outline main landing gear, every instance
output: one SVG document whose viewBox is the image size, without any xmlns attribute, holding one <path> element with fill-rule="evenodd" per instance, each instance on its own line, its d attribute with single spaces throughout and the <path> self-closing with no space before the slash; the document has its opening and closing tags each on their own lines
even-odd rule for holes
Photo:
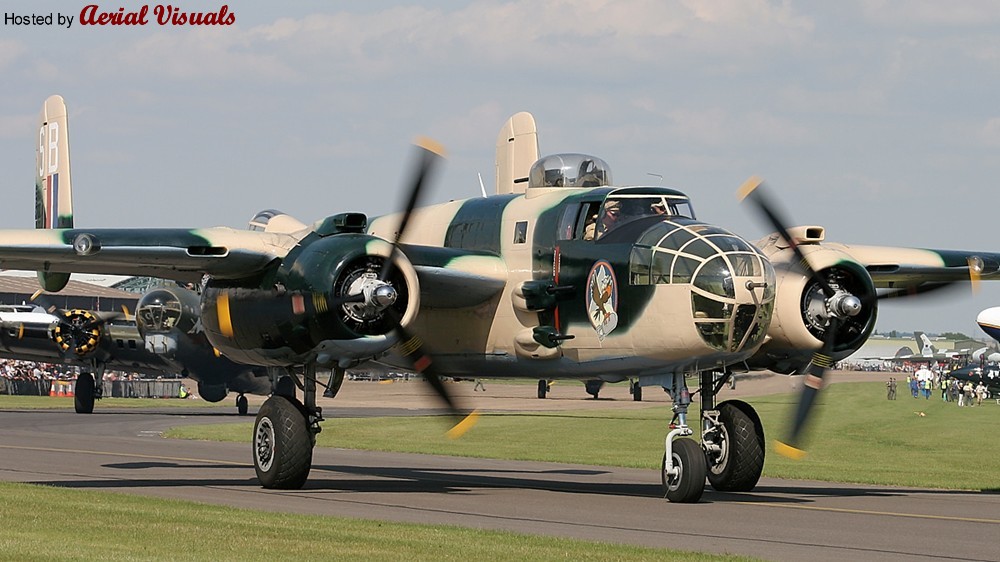
<svg viewBox="0 0 1000 562">
<path fill-rule="evenodd" d="M 316 404 L 316 365 L 308 365 L 303 368 L 301 384 L 291 370 L 271 369 L 273 394 L 263 403 L 258 412 L 253 431 L 253 459 L 257 476 L 263 488 L 280 489 L 297 489 L 303 486 L 311 469 L 312 455 L 317 433 L 321 431 L 320 423 L 323 419 L 321 409 Z M 296 386 L 302 390 L 302 403 L 296 397 Z"/>
<path fill-rule="evenodd" d="M 661 476 L 665 497 L 670 501 L 688 503 L 697 502 L 702 496 L 706 475 L 714 490 L 736 492 L 751 491 L 756 485 L 763 470 L 765 448 L 762 425 L 759 417 L 749 404 L 736 400 L 730 400 L 716 406 L 714 398 L 732 374 L 707 371 L 700 374 L 700 381 L 702 433 L 700 445 L 692 439 L 682 439 L 695 433 L 687 424 L 687 410 L 691 400 L 683 374 L 674 374 L 665 389 L 672 397 L 676 423 L 671 423 L 671 430 L 666 437 Z"/>
<path fill-rule="evenodd" d="M 74 392 L 74 405 L 76 413 L 88 414 L 93 413 L 95 401 L 101 399 L 103 392 L 103 375 L 105 368 L 102 363 L 96 362 L 92 367 L 92 372 L 85 370 L 79 373 L 76 380 Z"/>
</svg>

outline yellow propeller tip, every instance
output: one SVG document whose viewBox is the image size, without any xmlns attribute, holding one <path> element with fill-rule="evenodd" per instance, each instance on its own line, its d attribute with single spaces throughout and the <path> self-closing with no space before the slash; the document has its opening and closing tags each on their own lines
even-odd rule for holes
<svg viewBox="0 0 1000 562">
<path fill-rule="evenodd" d="M 775 449 L 777 453 L 787 458 L 794 460 L 801 460 L 807 455 L 806 451 L 797 448 L 786 444 L 779 441 L 775 441 Z"/>
<path fill-rule="evenodd" d="M 446 156 L 444 145 L 428 137 L 420 136 L 413 142 L 419 147 L 438 155 L 442 157 Z"/>
<path fill-rule="evenodd" d="M 42 294 L 44 290 L 42 289 L 38 289 L 38 290 L 34 292 L 31 296 L 29 300 L 32 301 L 36 299 Z"/>
<path fill-rule="evenodd" d="M 737 196 L 739 201 L 743 201 L 748 196 L 763 183 L 763 179 L 757 176 L 752 176 L 745 181 L 737 191 Z"/>
<path fill-rule="evenodd" d="M 478 411 L 473 411 L 457 424 L 449 430 L 446 434 L 450 439 L 457 439 L 461 437 L 475 425 L 478 421 L 479 415 Z"/>
</svg>

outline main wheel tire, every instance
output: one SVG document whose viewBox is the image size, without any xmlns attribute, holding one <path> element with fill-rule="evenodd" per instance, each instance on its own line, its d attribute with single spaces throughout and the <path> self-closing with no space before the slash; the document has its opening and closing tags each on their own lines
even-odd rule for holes
<svg viewBox="0 0 1000 562">
<path fill-rule="evenodd" d="M 732 403 L 723 403 L 719 409 L 721 452 L 714 459 L 710 453 L 707 458 L 708 472 L 708 479 L 714 489 L 729 492 L 742 492 L 751 491 L 756 485 L 762 473 L 765 455 L 765 445 L 763 431 L 758 420 L 747 412 Z"/>
<path fill-rule="evenodd" d="M 661 470 L 661 480 L 666 499 L 672 502 L 683 503 L 697 503 L 703 495 L 705 485 L 706 461 L 704 452 L 698 443 L 691 439 L 682 438 L 673 440 L 672 447 L 672 462 L 679 472 L 674 476 L 667 475 L 666 466 L 666 454 L 664 454 Z"/>
<path fill-rule="evenodd" d="M 632 385 L 632 395 L 633 401 L 640 402 L 642 401 L 642 386 L 636 381 L 630 384 Z"/>
<path fill-rule="evenodd" d="M 537 390 L 537 398 L 541 399 L 545 399 L 548 391 L 548 381 L 543 379 L 538 381 Z"/>
<path fill-rule="evenodd" d="M 272 489 L 297 489 L 302 487 L 310 472 L 313 448 L 312 435 L 307 425 L 305 416 L 297 404 L 287 397 L 276 395 L 267 399 L 260 408 L 254 425 L 253 440 L 253 453 L 255 470 L 262 487 Z"/>
<path fill-rule="evenodd" d="M 242 416 L 247 415 L 248 411 L 248 400 L 245 395 L 241 394 L 236 398 L 236 403 L 238 414 Z"/>
<path fill-rule="evenodd" d="M 92 373 L 80 373 L 76 380 L 74 395 L 74 404 L 76 413 L 85 414 L 93 413 L 95 398 L 95 381 Z"/>
</svg>

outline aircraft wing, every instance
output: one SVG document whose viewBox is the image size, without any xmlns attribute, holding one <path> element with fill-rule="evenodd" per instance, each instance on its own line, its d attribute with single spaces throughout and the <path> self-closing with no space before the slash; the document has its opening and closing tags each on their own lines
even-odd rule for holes
<svg viewBox="0 0 1000 562">
<path fill-rule="evenodd" d="M 142 275 L 182 281 L 198 282 L 205 273 L 220 278 L 243 278 L 265 269 L 276 259 L 283 258 L 298 240 L 286 234 L 236 230 L 224 226 L 204 229 L 66 229 L 0 230 L 0 269 L 9 269 L 63 273 L 96 273 L 126 275 Z"/>
<path fill-rule="evenodd" d="M 970 259 L 982 266 L 978 276 L 983 279 L 1000 278 L 1000 254 L 994 253 L 944 250 L 917 249 L 894 247 L 868 246 L 824 243 L 824 246 L 835 247 L 845 252 L 866 268 L 877 288 L 915 289 L 928 285 L 970 280 Z"/>
</svg>

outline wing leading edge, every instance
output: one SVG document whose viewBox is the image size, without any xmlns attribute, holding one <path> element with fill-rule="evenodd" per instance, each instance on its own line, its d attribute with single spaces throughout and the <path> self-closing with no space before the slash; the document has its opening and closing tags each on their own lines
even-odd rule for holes
<svg viewBox="0 0 1000 562">
<path fill-rule="evenodd" d="M 893 247 L 850 245 L 825 243 L 824 246 L 838 248 L 856 260 L 866 268 L 877 288 L 914 289 L 929 285 L 966 281 L 976 278 L 987 279 L 1000 279 L 1000 253 L 922 249 Z"/>
</svg>

